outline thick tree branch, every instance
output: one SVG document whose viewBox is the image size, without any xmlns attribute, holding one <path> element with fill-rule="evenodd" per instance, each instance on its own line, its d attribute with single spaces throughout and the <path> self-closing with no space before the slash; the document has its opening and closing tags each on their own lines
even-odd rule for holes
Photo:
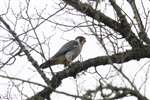
<svg viewBox="0 0 150 100">
<path fill-rule="evenodd" d="M 69 68 L 59 72 L 55 75 L 52 78 L 50 84 L 51 82 L 51 88 L 46 88 L 35 95 L 32 97 L 27 99 L 30 100 L 34 100 L 36 97 L 36 99 L 40 97 L 41 98 L 41 97 L 45 98 L 49 95 L 61 84 L 62 80 L 68 77 L 75 77 L 76 75 L 77 74 L 81 72 L 82 71 L 86 70 L 91 67 L 96 67 L 101 65 L 105 65 L 115 63 L 119 64 L 122 63 L 132 60 L 140 60 L 142 58 L 150 58 L 150 47 L 146 46 L 142 48 L 132 49 L 134 50 L 129 50 L 125 52 L 120 53 L 109 56 L 102 56 L 94 58 L 92 58 L 83 62 L 76 62 L 69 66 L 71 67 Z M 42 100 L 43 100 L 43 99 L 39 99 Z M 110 60 L 111 58 L 111 62 Z"/>
<path fill-rule="evenodd" d="M 143 24 L 139 13 L 135 3 L 135 0 L 127 0 L 130 5 L 131 5 L 134 15 L 135 18 L 137 22 L 138 26 L 140 30 L 140 31 L 144 31 L 144 25 Z"/>
<path fill-rule="evenodd" d="M 114 92 L 111 92 L 115 94 L 114 97 L 111 97 L 111 100 L 119 99 L 124 97 L 128 95 L 133 96 L 137 98 L 139 99 L 137 100 L 149 100 L 147 98 L 142 95 L 138 92 L 129 88 L 119 87 L 117 87 L 109 84 L 106 86 L 102 88 L 105 89 L 105 88 L 108 89 L 112 90 Z M 109 100 L 109 98 L 107 99 Z"/>
<path fill-rule="evenodd" d="M 101 83 L 100 84 L 96 89 L 92 90 L 88 90 L 83 96 L 83 100 L 92 100 L 92 94 L 97 94 L 95 93 L 100 92 L 102 97 L 103 97 L 103 100 L 115 100 L 120 99 L 127 96 L 133 96 L 139 99 L 140 100 L 148 100 L 147 98 L 140 94 L 138 94 L 140 93 L 132 89 L 125 87 L 120 87 L 111 85 L 113 84 L 109 84 L 103 85 L 105 84 Z M 110 90 L 111 92 L 109 93 L 103 92 L 103 90 Z"/>
<path fill-rule="evenodd" d="M 142 43 L 141 42 L 135 35 L 131 30 L 131 26 L 130 28 L 129 25 L 123 22 L 122 23 L 118 23 L 118 22 L 109 17 L 104 15 L 104 14 L 99 11 L 96 10 L 92 8 L 89 4 L 80 2 L 80 0 L 62 0 L 73 7 L 77 10 L 84 14 L 85 14 L 90 17 L 98 21 L 99 22 L 101 22 L 105 24 L 105 25 L 118 32 L 122 35 L 133 48 L 140 47 L 141 47 Z"/>
<path fill-rule="evenodd" d="M 145 31 L 144 24 L 143 26 L 142 20 L 139 13 L 135 3 L 135 0 L 127 0 L 129 4 L 130 4 L 134 14 L 134 18 L 136 19 L 137 24 L 140 31 L 138 34 L 140 39 L 145 42 L 145 43 L 150 44 L 150 39 L 148 37 L 146 32 Z"/>
</svg>

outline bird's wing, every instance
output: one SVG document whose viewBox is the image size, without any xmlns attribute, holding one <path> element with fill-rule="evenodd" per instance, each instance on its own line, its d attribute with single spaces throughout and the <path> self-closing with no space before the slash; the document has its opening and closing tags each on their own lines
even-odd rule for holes
<svg viewBox="0 0 150 100">
<path fill-rule="evenodd" d="M 78 47 L 78 42 L 74 40 L 72 40 L 68 42 L 62 46 L 59 50 L 53 57 L 57 57 L 61 55 L 63 55 L 72 50 Z"/>
</svg>

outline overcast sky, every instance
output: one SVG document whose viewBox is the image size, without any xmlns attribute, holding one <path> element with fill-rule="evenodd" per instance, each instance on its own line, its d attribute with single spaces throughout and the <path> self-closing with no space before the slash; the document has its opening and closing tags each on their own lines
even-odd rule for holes
<svg viewBox="0 0 150 100">
<path fill-rule="evenodd" d="M 64 10 L 49 19 L 49 21 L 44 22 L 36 31 L 41 42 L 46 38 L 46 43 L 43 47 L 44 52 L 47 59 L 55 54 L 63 44 L 70 40 L 74 40 L 78 35 L 85 36 L 87 41 L 84 46 L 80 56 L 75 59 L 74 61 L 78 60 L 82 61 L 99 56 L 107 55 L 102 47 L 96 40 L 94 36 L 90 35 L 91 33 L 89 29 L 85 27 L 77 28 L 72 29 L 71 27 L 65 27 L 60 25 L 56 25 L 51 22 L 56 22 L 60 24 L 64 24 L 69 26 L 77 25 L 80 23 L 86 21 L 81 17 L 74 17 L 74 15 L 65 13 L 68 10 Z M 0 75 L 6 75 L 6 72 L 10 76 L 33 81 L 45 85 L 44 81 L 41 78 L 36 71 L 32 66 L 30 62 L 28 62 L 27 58 L 23 56 L 24 57 L 17 57 L 15 62 L 12 66 L 7 66 L 0 71 Z M 56 90 L 62 91 L 73 94 L 77 94 L 77 89 L 76 85 L 78 84 L 81 91 L 79 92 L 84 93 L 84 90 L 91 89 L 95 89 L 95 87 L 99 85 L 97 81 L 100 78 L 95 74 L 90 74 L 95 71 L 92 67 L 84 73 L 79 74 L 77 79 L 69 78 L 63 80 L 62 85 Z M 58 4 L 61 0 L 31 0 L 29 8 L 29 16 L 36 17 L 37 12 L 41 13 L 43 9 L 45 9 L 42 14 L 43 17 L 46 18 L 50 15 L 56 12 L 59 8 Z M 117 66 L 123 66 L 123 70 L 128 77 L 132 79 L 137 71 L 143 66 L 146 68 L 138 74 L 135 81 L 136 85 L 140 86 L 144 80 L 144 73 L 149 65 L 149 59 L 143 59 L 139 61 L 130 61 L 122 65 Z M 10 10 L 8 11 L 7 18 L 12 21 L 8 21 L 8 22 L 13 30 L 14 26 L 12 23 L 15 23 L 15 19 L 13 15 L 13 11 L 16 14 L 20 12 L 20 8 L 23 10 L 26 5 L 25 0 L 10 0 Z M 14 85 L 12 81 L 0 78 L 0 96 L 5 96 L 8 91 L 12 90 L 12 96 L 17 96 L 12 99 L 17 98 L 19 100 L 21 97 Z M 19 20 L 15 30 L 19 34 L 20 34 L 27 30 L 28 30 L 28 26 L 26 22 L 22 20 Z M 105 14 L 111 16 L 114 18 L 114 12 L 108 3 L 104 5 L 102 2 L 101 7 L 103 12 L 105 9 Z M 34 94 L 29 84 L 25 84 L 19 87 L 28 97 Z M 8 4 L 8 0 L 0 0 L 0 14 L 6 13 Z M 111 70 L 110 68 L 111 64 L 106 66 L 99 66 L 98 69 L 102 76 L 106 76 L 107 73 Z M 66 100 L 71 100 L 72 98 L 64 95 L 52 94 L 52 100 L 62 100 L 63 97 Z M 32 52 L 32 55 L 38 62 L 40 64 L 45 61 L 40 55 L 35 52 Z M 0 38 L 6 37 L 10 38 L 10 35 L 6 32 L 0 28 Z M 55 72 L 65 69 L 62 65 L 57 65 L 52 67 Z M 123 8 L 127 9 L 126 12 L 131 14 L 130 16 L 132 16 L 131 10 L 128 10 L 129 6 L 125 2 L 121 3 Z M 35 38 L 30 37 L 27 41 L 28 44 L 33 44 L 37 42 Z M 115 85 L 120 86 L 123 84 L 117 82 L 117 80 L 120 81 L 119 77 L 115 80 L 109 80 Z M 0 61 L 6 61 L 9 56 L 5 56 L 2 52 L 0 55 L 1 56 Z M 41 90 L 42 88 L 38 86 L 32 86 L 36 91 L 36 92 Z M 0 49 L 7 44 L 0 41 Z M 147 91 L 146 95 L 150 93 L 150 85 L 147 85 Z M 44 69 L 45 73 L 51 77 L 48 69 Z M 77 14 L 81 14 L 75 11 L 71 13 Z M 15 84 L 19 84 L 21 82 L 15 81 Z M 29 35 L 33 36 L 33 32 L 30 32 Z M 36 20 L 33 24 L 37 24 Z M 126 98 L 122 100 L 130 100 Z M 11 46 L 8 51 L 12 49 Z M 22 14 L 26 16 L 25 13 Z M 50 47 L 48 49 L 47 45 Z M 132 66 L 136 66 L 136 68 Z M 16 46 L 16 44 L 13 45 Z M 22 38 L 24 37 L 19 37 Z"/>
</svg>

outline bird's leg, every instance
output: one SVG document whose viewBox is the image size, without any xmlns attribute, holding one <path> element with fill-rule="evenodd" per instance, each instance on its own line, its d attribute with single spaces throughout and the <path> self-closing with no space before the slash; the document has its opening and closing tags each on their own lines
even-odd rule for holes
<svg viewBox="0 0 150 100">
<path fill-rule="evenodd" d="M 66 59 L 64 62 L 64 65 L 65 69 L 68 65 L 69 66 L 70 61 L 69 63 Z"/>
<path fill-rule="evenodd" d="M 64 64 L 64 68 L 68 67 L 66 66 L 68 65 Z"/>
<path fill-rule="evenodd" d="M 71 64 L 72 64 L 73 63 L 68 64 L 68 68 L 71 68 Z"/>
</svg>

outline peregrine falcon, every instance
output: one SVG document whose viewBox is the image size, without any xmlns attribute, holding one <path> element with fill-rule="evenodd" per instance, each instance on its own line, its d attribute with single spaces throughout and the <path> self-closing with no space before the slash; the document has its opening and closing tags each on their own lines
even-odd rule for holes
<svg viewBox="0 0 150 100">
<path fill-rule="evenodd" d="M 63 45 L 55 55 L 48 60 L 42 64 L 41 63 L 40 68 L 44 69 L 45 68 L 52 66 L 52 65 L 63 64 L 66 66 L 70 64 L 80 53 L 84 44 L 86 41 L 86 40 L 83 36 L 79 36 L 74 39 L 76 40 L 72 40 Z"/>
</svg>

